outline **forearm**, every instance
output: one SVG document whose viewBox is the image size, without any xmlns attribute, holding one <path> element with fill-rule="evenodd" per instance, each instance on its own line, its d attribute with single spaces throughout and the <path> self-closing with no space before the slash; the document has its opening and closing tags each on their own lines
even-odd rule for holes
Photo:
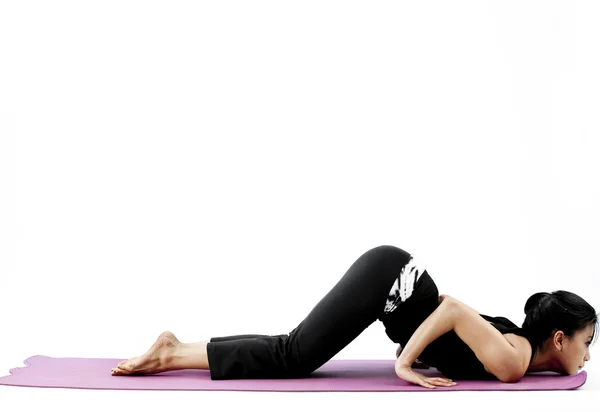
<svg viewBox="0 0 600 412">
<path fill-rule="evenodd" d="M 455 306 L 451 303 L 450 299 L 445 299 L 438 306 L 421 324 L 412 335 L 396 361 L 396 366 L 403 365 L 411 366 L 429 344 L 442 335 L 454 329 L 455 323 Z"/>
</svg>

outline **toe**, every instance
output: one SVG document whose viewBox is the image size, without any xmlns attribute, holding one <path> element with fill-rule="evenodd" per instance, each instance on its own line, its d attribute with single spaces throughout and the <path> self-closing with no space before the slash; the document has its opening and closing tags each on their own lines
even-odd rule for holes
<svg viewBox="0 0 600 412">
<path fill-rule="evenodd" d="M 117 366 L 118 367 L 113 368 L 111 372 L 115 375 L 123 375 L 128 374 L 128 371 Z"/>
<path fill-rule="evenodd" d="M 134 359 L 131 359 L 120 362 L 117 367 L 125 371 L 132 371 L 133 368 L 135 363 Z"/>
</svg>

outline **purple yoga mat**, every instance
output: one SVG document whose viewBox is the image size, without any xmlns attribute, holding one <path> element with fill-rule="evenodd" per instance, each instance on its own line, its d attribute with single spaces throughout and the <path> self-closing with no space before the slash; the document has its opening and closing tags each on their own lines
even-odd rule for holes
<svg viewBox="0 0 600 412">
<path fill-rule="evenodd" d="M 453 387 L 439 387 L 431 389 L 403 381 L 394 374 L 394 360 L 331 360 L 324 365 L 307 378 L 289 379 L 267 379 L 211 380 L 209 371 L 189 369 L 164 372 L 154 375 L 122 376 L 111 376 L 111 369 L 124 359 L 86 358 L 56 358 L 37 354 L 23 361 L 27 366 L 10 369 L 10 375 L 0 377 L 0 385 L 37 387 L 92 389 L 135 390 L 208 390 L 231 391 L 356 392 L 433 391 L 458 391 L 465 390 L 476 391 L 553 390 L 576 389 L 585 383 L 587 374 L 583 371 L 574 376 L 563 376 L 548 372 L 525 375 L 518 383 L 504 383 L 497 381 L 456 380 L 457 385 Z M 442 376 L 436 369 L 418 369 L 417 371 L 428 376 Z"/>
</svg>

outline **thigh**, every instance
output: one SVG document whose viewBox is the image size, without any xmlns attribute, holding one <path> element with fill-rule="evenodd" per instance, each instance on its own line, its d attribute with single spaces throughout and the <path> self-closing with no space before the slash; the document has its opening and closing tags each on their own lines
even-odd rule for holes
<svg viewBox="0 0 600 412">
<path fill-rule="evenodd" d="M 315 370 L 330 359 L 353 340 L 379 317 L 384 308 L 389 290 L 401 268 L 410 260 L 410 254 L 396 246 L 384 245 L 369 250 L 359 257 L 350 267 L 345 274 L 337 283 L 317 304 L 306 317 L 289 335 L 288 344 L 292 353 L 296 355 L 298 361 L 307 372 Z"/>
</svg>

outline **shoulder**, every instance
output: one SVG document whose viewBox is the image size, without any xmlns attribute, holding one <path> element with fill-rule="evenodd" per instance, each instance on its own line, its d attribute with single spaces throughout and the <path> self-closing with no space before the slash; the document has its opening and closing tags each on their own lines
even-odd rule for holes
<svg viewBox="0 0 600 412">
<path fill-rule="evenodd" d="M 464 341 L 484 367 L 486 372 L 494 375 L 503 382 L 512 382 L 519 379 L 524 375 L 519 375 L 522 369 L 523 363 L 521 359 L 522 352 L 517 349 L 492 322 L 486 321 L 484 317 L 468 305 L 453 299 L 453 329 L 460 339 Z M 522 342 L 518 342 L 517 346 L 522 346 Z"/>
<path fill-rule="evenodd" d="M 484 318 L 488 318 L 489 323 L 493 325 L 502 335 L 515 350 L 513 357 L 516 357 L 514 364 L 518 365 L 515 375 L 522 377 L 526 372 L 528 370 L 531 359 L 532 351 L 532 347 L 530 342 L 526 337 L 521 335 L 522 329 L 517 326 L 506 318 L 498 317 L 493 318 L 482 315 Z"/>
<path fill-rule="evenodd" d="M 529 341 L 526 337 L 521 336 L 511 333 L 507 333 L 502 335 L 509 343 L 512 346 L 516 349 L 516 351 L 520 368 L 519 372 L 521 377 L 525 374 L 529 366 L 532 353 L 532 349 L 531 345 Z"/>
</svg>

